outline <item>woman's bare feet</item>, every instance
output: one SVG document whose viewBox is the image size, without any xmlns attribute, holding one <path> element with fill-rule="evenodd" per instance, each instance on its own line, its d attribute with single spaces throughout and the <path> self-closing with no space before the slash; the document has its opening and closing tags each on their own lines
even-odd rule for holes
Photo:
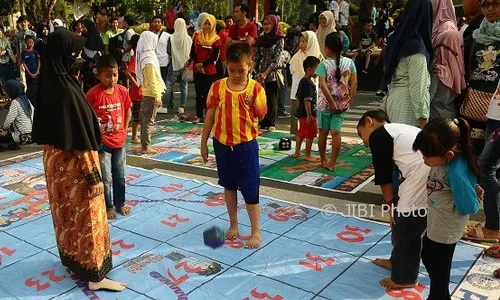
<svg viewBox="0 0 500 300">
<path fill-rule="evenodd" d="M 138 138 L 136 137 L 134 138 L 133 139 L 132 137 L 131 142 L 135 144 L 138 144 L 142 141 Z"/>
<path fill-rule="evenodd" d="M 230 227 L 226 232 L 226 239 L 230 240 L 234 240 L 238 238 L 238 224 L 234 225 L 230 225 Z"/>
<path fill-rule="evenodd" d="M 245 244 L 245 248 L 250 249 L 255 249 L 259 247 L 260 247 L 261 240 L 261 236 L 260 233 L 258 234 L 252 234 L 249 239 L 246 245 Z"/>
<path fill-rule="evenodd" d="M 124 283 L 122 283 L 105 278 L 102 281 L 98 282 L 88 282 L 88 288 L 93 291 L 102 290 L 114 291 L 119 292 L 125 290 L 127 285 Z"/>
<path fill-rule="evenodd" d="M 158 150 L 154 148 L 149 147 L 147 148 L 142 148 L 141 151 L 142 154 L 157 154 L 159 151 Z"/>
<path fill-rule="evenodd" d="M 390 277 L 386 278 L 385 278 L 380 281 L 381 286 L 390 289 L 397 289 L 412 288 L 417 286 L 418 284 L 417 282 L 408 284 L 398 284 L 393 281 Z"/>
<path fill-rule="evenodd" d="M 300 151 L 299 153 L 295 153 L 291 156 L 294 158 L 299 158 L 301 156 Z"/>
<path fill-rule="evenodd" d="M 392 265 L 390 261 L 391 260 L 386 259 L 382 259 L 378 258 L 373 260 L 372 259 L 372 263 L 383 268 L 390 270 L 392 269 Z"/>
<path fill-rule="evenodd" d="M 329 161 L 328 162 L 326 167 L 329 171 L 333 171 L 331 172 L 335 171 L 335 165 L 331 160 Z"/>
<path fill-rule="evenodd" d="M 107 219 L 110 220 L 115 220 L 117 217 L 114 211 L 113 210 L 109 210 L 108 212 L 107 210 Z"/>
<path fill-rule="evenodd" d="M 129 215 L 131 210 L 130 207 L 129 207 L 121 206 L 123 207 L 116 208 L 116 211 L 120 213 L 121 215 L 125 216 Z"/>
</svg>

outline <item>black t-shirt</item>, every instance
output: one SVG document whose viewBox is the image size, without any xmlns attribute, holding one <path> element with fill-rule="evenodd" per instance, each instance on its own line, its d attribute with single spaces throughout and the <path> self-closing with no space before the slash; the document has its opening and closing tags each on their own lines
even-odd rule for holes
<svg viewBox="0 0 500 300">
<path fill-rule="evenodd" d="M 362 33 L 360 37 L 360 41 L 361 43 L 362 49 L 366 49 L 370 47 L 372 44 L 376 42 L 377 36 L 375 32 L 372 31 L 367 33 L 366 32 Z"/>
<path fill-rule="evenodd" d="M 296 95 L 296 99 L 298 100 L 298 105 L 296 113 L 296 118 L 303 118 L 307 117 L 307 113 L 305 107 L 305 101 L 309 101 L 311 104 L 311 113 L 312 117 L 316 117 L 316 111 L 317 93 L 316 86 L 310 79 L 306 78 L 302 78 L 299 84 Z"/>
<path fill-rule="evenodd" d="M 370 149 L 372 153 L 372 158 L 375 171 L 375 184 L 379 185 L 392 183 L 393 177 L 394 159 L 393 161 L 394 149 L 394 139 L 388 132 L 384 126 L 380 126 L 371 133 L 369 139 Z"/>
</svg>

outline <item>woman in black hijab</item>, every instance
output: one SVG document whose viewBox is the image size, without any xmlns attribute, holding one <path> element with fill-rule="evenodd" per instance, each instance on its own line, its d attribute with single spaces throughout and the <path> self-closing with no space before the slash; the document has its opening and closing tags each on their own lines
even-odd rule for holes
<svg viewBox="0 0 500 300">
<path fill-rule="evenodd" d="M 90 290 L 104 289 L 122 291 L 126 285 L 104 278 L 112 268 L 112 256 L 100 168 L 99 159 L 97 151 L 101 144 L 101 139 L 98 120 L 85 98 L 75 77 L 69 74 L 70 68 L 82 51 L 86 39 L 63 28 L 58 28 L 48 39 L 44 53 L 45 66 L 41 74 L 37 105 L 35 111 L 33 137 L 35 142 L 45 145 L 43 159 L 48 193 L 55 231 L 56 240 L 62 264 L 78 276 L 80 280 L 87 281 Z"/>
</svg>

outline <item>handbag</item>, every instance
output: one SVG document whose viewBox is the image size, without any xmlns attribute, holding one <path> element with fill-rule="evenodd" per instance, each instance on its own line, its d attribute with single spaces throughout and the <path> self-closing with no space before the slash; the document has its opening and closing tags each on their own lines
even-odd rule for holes
<svg viewBox="0 0 500 300">
<path fill-rule="evenodd" d="M 472 120 L 483 122 L 487 122 L 487 117 L 486 117 L 491 99 L 493 96 L 493 94 L 473 89 L 469 87 L 464 100 L 460 108 L 460 114 L 466 118 Z"/>
<path fill-rule="evenodd" d="M 181 77 L 183 81 L 190 83 L 192 83 L 194 80 L 194 61 L 189 61 L 184 67 L 181 73 Z"/>
<path fill-rule="evenodd" d="M 486 122 L 487 118 L 486 116 L 488 111 L 489 105 L 491 100 L 494 95 L 490 93 L 478 90 L 468 87 L 464 100 L 460 107 L 460 114 L 464 117 L 471 120 L 483 122 Z M 468 66 L 468 73 L 469 78 L 472 70 L 471 67 L 473 56 L 474 50 L 476 43 L 474 39 L 473 41 L 470 50 Z"/>
</svg>

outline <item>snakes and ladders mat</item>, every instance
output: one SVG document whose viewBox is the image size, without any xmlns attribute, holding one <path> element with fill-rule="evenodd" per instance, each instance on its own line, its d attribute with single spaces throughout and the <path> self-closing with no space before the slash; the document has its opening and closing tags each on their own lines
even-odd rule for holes
<svg viewBox="0 0 500 300">
<path fill-rule="evenodd" d="M 373 179 L 374 171 L 372 164 L 370 150 L 361 143 L 359 139 L 342 137 L 342 144 L 335 171 L 333 172 L 321 167 L 319 163 L 312 163 L 300 158 L 291 157 L 295 150 L 295 137 L 283 132 L 276 131 L 272 132 L 266 131 L 261 131 L 257 139 L 259 146 L 259 159 L 262 178 L 285 182 L 291 184 L 311 186 L 316 188 L 354 194 Z M 127 143 L 127 151 L 129 155 L 139 156 L 172 163 L 188 165 L 205 168 L 216 169 L 216 164 L 212 144 L 208 143 L 210 154 L 209 161 L 206 165 L 200 157 L 200 144 L 203 124 L 193 124 L 189 122 L 165 121 L 155 126 L 152 133 L 152 146 L 159 152 L 151 155 L 142 155 L 140 151 L 141 147 L 137 144 Z M 291 150 L 280 150 L 280 138 L 286 138 L 290 140 Z M 317 144 L 313 143 L 313 154 L 319 158 Z M 332 145 L 327 145 L 328 157 Z M 302 150 L 306 147 L 303 141 Z"/>
<path fill-rule="evenodd" d="M 114 267 L 108 276 L 112 279 L 128 283 L 128 288 L 120 293 L 89 291 L 85 283 L 70 275 L 61 264 L 58 256 L 40 154 L 0 162 L 0 299 L 75 299 L 79 300 L 154 299 L 226 300 L 385 299 L 417 300 L 426 299 L 429 291 L 429 281 L 425 269 L 421 268 L 418 286 L 410 289 L 392 290 L 382 288 L 378 283 L 380 279 L 390 275 L 388 271 L 369 262 L 376 257 L 388 257 L 391 251 L 390 228 L 383 224 L 326 212 L 263 196 L 260 200 L 261 206 L 262 246 L 257 250 L 244 249 L 244 245 L 250 234 L 249 222 L 244 203 L 239 201 L 239 235 L 237 240 L 227 242 L 218 249 L 209 248 L 203 244 L 203 231 L 213 226 L 228 227 L 228 220 L 221 188 L 207 183 L 184 179 L 135 168 L 127 168 L 127 204 L 132 210 L 131 216 L 121 217 L 109 223 Z M 491 275 L 494 269 L 500 267 L 500 260 L 483 257 L 481 246 L 461 242 L 457 246 L 453 261 L 450 286 L 454 299 L 497 300 L 500 295 L 500 281 Z"/>
</svg>

